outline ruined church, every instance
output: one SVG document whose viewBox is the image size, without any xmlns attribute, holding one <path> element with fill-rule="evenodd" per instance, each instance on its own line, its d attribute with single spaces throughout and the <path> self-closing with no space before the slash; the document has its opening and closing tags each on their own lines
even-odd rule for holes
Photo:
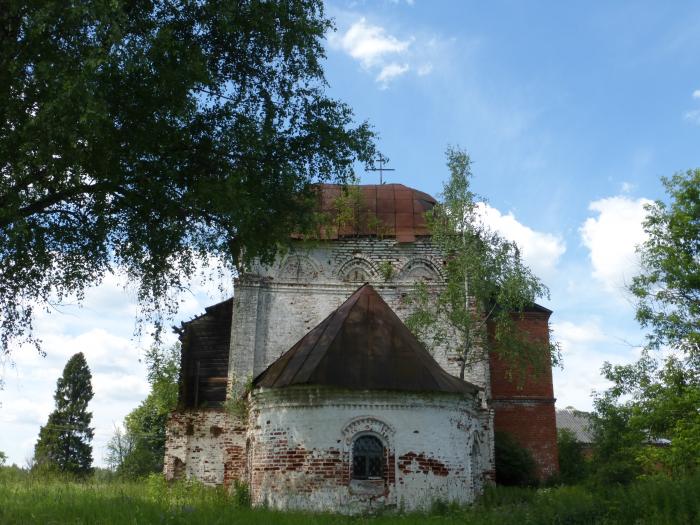
<svg viewBox="0 0 700 525">
<path fill-rule="evenodd" d="M 425 510 L 435 501 L 470 503 L 494 477 L 494 431 L 508 432 L 533 454 L 540 478 L 546 478 L 558 471 L 555 417 L 551 370 L 517 385 L 508 379 L 505 366 L 495 354 L 486 354 L 459 379 L 460 359 L 445 348 L 425 348 L 403 324 L 412 307 L 405 299 L 419 279 L 434 288 L 444 283 L 442 255 L 432 245 L 424 214 L 436 204 L 432 196 L 399 184 L 359 186 L 364 219 L 325 231 L 322 240 L 312 243 L 293 240 L 293 247 L 270 266 L 256 265 L 236 279 L 234 297 L 207 308 L 204 314 L 180 325 L 182 355 L 179 406 L 168 422 L 164 472 L 167 478 L 193 478 L 212 485 L 248 483 L 253 504 L 283 509 L 332 510 L 349 513 L 385 508 Z M 527 336 L 546 341 L 550 311 L 535 304 L 516 321 Z M 342 190 L 338 185 L 321 185 L 318 205 L 322 211 L 331 211 Z"/>
</svg>

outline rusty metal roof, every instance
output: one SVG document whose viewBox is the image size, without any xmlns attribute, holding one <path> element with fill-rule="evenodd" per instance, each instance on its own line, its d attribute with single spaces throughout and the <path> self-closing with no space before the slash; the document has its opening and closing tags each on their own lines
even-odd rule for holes
<svg viewBox="0 0 700 525">
<path fill-rule="evenodd" d="M 480 390 L 477 386 L 457 378 L 445 372 L 369 283 L 360 288 L 336 310 L 253 380 L 255 387 L 279 388 L 294 385 L 319 385 L 358 390 L 384 390 L 438 392 L 472 394 Z"/>
<path fill-rule="evenodd" d="M 361 201 L 358 220 L 352 224 L 345 224 L 326 229 L 322 238 L 330 240 L 346 237 L 367 236 L 395 237 L 399 242 L 413 242 L 417 237 L 430 235 L 425 219 L 425 212 L 431 209 L 436 204 L 436 200 L 428 194 L 400 184 L 384 184 L 382 185 L 359 185 Z M 333 215 L 336 211 L 337 200 L 344 188 L 352 188 L 334 184 L 320 184 L 320 206 L 321 211 Z"/>
</svg>

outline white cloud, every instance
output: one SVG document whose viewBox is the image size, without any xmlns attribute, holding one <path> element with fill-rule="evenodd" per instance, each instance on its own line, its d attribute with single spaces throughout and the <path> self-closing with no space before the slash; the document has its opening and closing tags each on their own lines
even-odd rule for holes
<svg viewBox="0 0 700 525">
<path fill-rule="evenodd" d="M 387 86 L 390 80 L 405 73 L 409 70 L 409 66 L 406 64 L 402 64 L 392 63 L 383 67 L 379 74 L 377 75 L 376 80 L 385 87 Z"/>
<path fill-rule="evenodd" d="M 0 414 L 0 421 L 6 429 L 9 424 L 22 425 L 37 427 L 46 423 L 46 418 L 53 406 L 50 399 L 42 402 L 19 398 L 11 404 L 4 406 Z"/>
<path fill-rule="evenodd" d="M 634 248 L 646 239 L 642 224 L 646 214 L 644 206 L 652 202 L 647 199 L 634 199 L 624 196 L 617 196 L 594 201 L 589 204 L 589 210 L 599 213 L 596 217 L 589 217 L 580 228 L 582 242 L 588 249 L 594 277 L 603 284 L 608 291 L 622 291 L 639 270 L 639 260 Z"/>
<path fill-rule="evenodd" d="M 579 324 L 569 321 L 564 321 L 553 323 L 552 327 L 553 331 L 556 335 L 556 339 L 562 343 L 564 353 L 566 353 L 583 344 L 604 341 L 605 337 L 597 320 L 588 320 Z"/>
<path fill-rule="evenodd" d="M 433 70 L 435 62 L 444 51 L 442 41 L 434 36 L 395 36 L 381 25 L 369 23 L 365 17 L 347 13 L 340 13 L 339 34 L 334 34 L 329 37 L 329 44 L 332 49 L 340 50 L 356 60 L 365 71 L 372 74 L 381 88 L 387 88 L 390 82 L 410 72 L 420 77 L 428 76 Z"/>
<path fill-rule="evenodd" d="M 537 275 L 542 277 L 552 271 L 566 250 L 565 242 L 558 236 L 549 233 L 537 231 L 519 222 L 511 212 L 505 214 L 485 203 L 479 203 L 478 212 L 485 224 L 517 244 L 521 250 L 524 261 L 533 271 Z"/>
<path fill-rule="evenodd" d="M 629 182 L 623 181 L 621 185 L 621 192 L 624 193 L 630 193 L 635 187 L 635 185 Z"/>
<path fill-rule="evenodd" d="M 619 356 L 606 350 L 605 342 L 587 345 L 573 345 L 565 339 L 560 338 L 555 327 L 553 333 L 555 338 L 560 342 L 562 350 L 563 369 L 553 369 L 553 382 L 557 408 L 572 406 L 580 410 L 590 411 L 593 407 L 593 400 L 592 395 L 593 391 L 601 392 L 609 388 L 610 383 L 601 375 L 600 371 L 605 361 L 619 361 Z"/>
<path fill-rule="evenodd" d="M 57 382 L 68 359 L 76 352 L 83 351 L 93 376 L 92 384 L 95 395 L 88 407 L 93 414 L 92 426 L 96 429 L 93 444 L 93 456 L 96 465 L 103 465 L 103 451 L 117 424 L 144 399 L 148 392 L 145 369 L 142 362 L 143 352 L 152 342 L 148 337 L 138 340 L 133 339 L 134 319 L 137 311 L 133 291 L 125 288 L 125 277 L 108 275 L 100 286 L 88 290 L 83 307 L 65 306 L 48 313 L 39 309 L 35 324 L 36 334 L 43 342 L 46 357 L 42 357 L 32 347 L 15 348 L 6 362 L 0 362 L 0 378 L 6 382 L 0 393 L 0 450 L 8 454 L 9 461 L 22 465 L 32 454 L 39 430 L 54 407 L 53 396 Z M 186 320 L 203 311 L 205 305 L 213 304 L 231 295 L 231 280 L 229 275 L 218 279 L 215 271 L 208 271 L 213 280 L 202 283 L 195 280 L 190 287 L 193 293 L 181 296 L 180 310 L 174 321 Z M 176 337 L 167 330 L 164 336 L 166 345 L 174 342 Z M 149 326 L 144 326 L 144 334 L 150 333 Z"/>
<path fill-rule="evenodd" d="M 684 119 L 696 124 L 700 124 L 700 110 L 693 110 L 686 112 L 684 115 Z"/>
<path fill-rule="evenodd" d="M 685 120 L 692 122 L 692 123 L 700 125 L 700 109 L 696 109 L 694 110 L 690 110 L 686 112 L 683 116 Z M 700 101 L 700 89 L 697 89 L 692 92 L 692 98 Z"/>
<path fill-rule="evenodd" d="M 388 55 L 395 55 L 406 51 L 412 40 L 401 40 L 387 33 L 383 27 L 368 24 L 365 18 L 361 18 L 359 21 L 355 22 L 339 40 L 332 42 L 336 44 L 353 58 L 359 61 L 367 69 L 377 66 L 382 66 Z"/>
<path fill-rule="evenodd" d="M 117 400 L 121 401 L 136 402 L 133 406 L 135 407 L 141 399 L 145 398 L 149 391 L 149 386 L 146 380 L 141 374 L 126 373 L 113 373 L 94 373 L 93 378 L 95 397 L 96 401 L 110 401 Z"/>
<path fill-rule="evenodd" d="M 563 361 L 563 369 L 553 369 L 554 390 L 557 401 L 557 408 L 572 406 L 581 410 L 592 410 L 593 404 L 592 393 L 605 391 L 612 384 L 601 375 L 600 371 L 605 361 L 617 364 L 629 363 L 638 357 L 639 348 L 634 347 L 624 341 L 624 333 L 615 328 L 615 333 L 608 333 L 599 316 L 590 318 L 559 321 L 552 323 L 553 339 L 560 344 Z"/>
</svg>

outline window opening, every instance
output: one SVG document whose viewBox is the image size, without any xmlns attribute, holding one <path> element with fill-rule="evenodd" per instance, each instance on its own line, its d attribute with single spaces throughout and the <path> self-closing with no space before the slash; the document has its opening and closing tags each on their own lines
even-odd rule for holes
<svg viewBox="0 0 700 525">
<path fill-rule="evenodd" d="M 384 446 L 376 436 L 366 435 L 356 439 L 353 446 L 353 479 L 380 479 L 383 475 Z"/>
<path fill-rule="evenodd" d="M 363 269 L 355 267 L 346 274 L 345 281 L 354 282 L 365 282 L 369 280 L 367 273 Z"/>
</svg>

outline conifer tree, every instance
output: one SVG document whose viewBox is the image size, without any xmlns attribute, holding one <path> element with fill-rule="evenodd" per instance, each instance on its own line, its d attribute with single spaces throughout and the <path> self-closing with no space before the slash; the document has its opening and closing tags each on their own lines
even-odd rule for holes
<svg viewBox="0 0 700 525">
<path fill-rule="evenodd" d="M 71 357 L 64 368 L 62 377 L 58 379 L 55 396 L 56 408 L 49 416 L 47 424 L 40 429 L 39 438 L 35 448 L 35 459 L 37 467 L 77 474 L 88 474 L 91 470 L 93 429 L 89 427 L 93 414 L 86 409 L 94 394 L 91 384 L 91 373 L 83 354 L 79 352 Z"/>
</svg>

